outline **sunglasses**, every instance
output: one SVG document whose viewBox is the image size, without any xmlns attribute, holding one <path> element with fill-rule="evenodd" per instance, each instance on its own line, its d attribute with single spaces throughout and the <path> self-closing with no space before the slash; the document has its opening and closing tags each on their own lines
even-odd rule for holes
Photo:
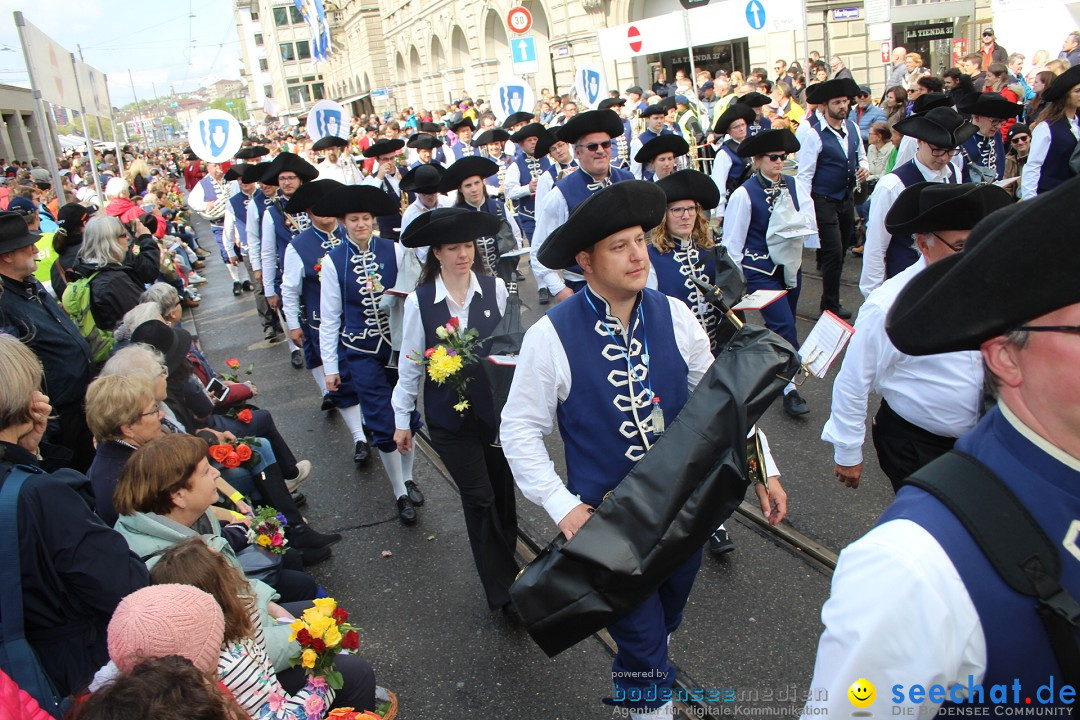
<svg viewBox="0 0 1080 720">
<path fill-rule="evenodd" d="M 1020 136 L 1013 138 L 1010 142 L 1015 145 L 1016 144 L 1027 143 L 1031 139 L 1027 136 Z"/>
<path fill-rule="evenodd" d="M 599 149 L 610 150 L 612 142 L 609 140 L 597 143 L 590 143 L 582 145 L 578 145 L 579 150 L 583 149 L 593 153 L 597 152 Z"/>
<path fill-rule="evenodd" d="M 787 153 L 779 153 L 775 154 L 767 154 L 763 156 L 774 162 L 786 160 L 787 156 Z"/>
</svg>

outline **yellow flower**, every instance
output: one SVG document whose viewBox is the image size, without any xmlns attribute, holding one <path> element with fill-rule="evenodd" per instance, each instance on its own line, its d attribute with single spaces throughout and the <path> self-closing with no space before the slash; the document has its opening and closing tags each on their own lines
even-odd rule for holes
<svg viewBox="0 0 1080 720">
<path fill-rule="evenodd" d="M 271 541 L 268 535 L 260 535 L 257 540 L 257 544 L 263 547 L 267 547 L 271 545 Z"/>
<path fill-rule="evenodd" d="M 306 627 L 306 623 L 299 619 L 294 621 L 290 626 L 291 632 L 289 640 L 290 643 L 295 641 L 297 636 L 298 632 Z"/>
<path fill-rule="evenodd" d="M 441 384 L 461 369 L 463 365 L 460 355 L 448 355 L 444 348 L 440 347 L 430 359 L 428 367 L 429 375 L 434 382 Z"/>
<path fill-rule="evenodd" d="M 320 598 L 312 601 L 314 608 L 318 610 L 324 617 L 332 617 L 333 612 L 337 607 L 336 600 L 332 598 Z"/>
<path fill-rule="evenodd" d="M 333 649 L 338 647 L 342 640 L 342 636 L 335 621 L 323 634 L 322 638 L 328 648 Z"/>
<path fill-rule="evenodd" d="M 469 408 L 469 403 L 466 399 L 461 401 L 453 406 L 454 410 L 459 412 L 463 412 Z"/>
<path fill-rule="evenodd" d="M 317 658 L 317 654 L 313 649 L 309 648 L 303 651 L 301 657 L 301 663 L 304 668 L 313 669 Z"/>
<path fill-rule="evenodd" d="M 332 627 L 336 629 L 336 621 L 330 618 L 320 616 L 313 619 L 310 623 L 310 630 L 312 637 L 325 639 L 326 632 Z"/>
</svg>

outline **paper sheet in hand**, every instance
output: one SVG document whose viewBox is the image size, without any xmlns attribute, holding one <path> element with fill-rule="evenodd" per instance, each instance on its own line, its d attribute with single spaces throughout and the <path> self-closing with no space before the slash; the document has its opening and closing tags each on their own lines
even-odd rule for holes
<svg viewBox="0 0 1080 720">
<path fill-rule="evenodd" d="M 519 358 L 515 355 L 492 355 L 487 356 L 487 360 L 497 365 L 506 366 L 517 366 Z"/>
<path fill-rule="evenodd" d="M 1002 188 L 1006 188 L 1018 182 L 1021 178 L 1021 176 L 1015 176 L 1008 178 L 1004 178 L 1000 180 L 995 181 L 993 184 Z"/>
<path fill-rule="evenodd" d="M 524 248 L 520 248 L 510 251 L 501 253 L 499 257 L 504 258 L 518 257 L 529 253 L 531 248 L 525 247 Z"/>
<path fill-rule="evenodd" d="M 787 294 L 787 290 L 773 290 L 759 289 L 748 295 L 744 296 L 740 302 L 730 308 L 737 311 L 746 310 L 761 310 Z"/>
<path fill-rule="evenodd" d="M 806 338 L 798 354 L 812 375 L 819 378 L 824 378 L 833 362 L 840 354 L 854 333 L 854 328 L 830 311 L 825 311 Z"/>
</svg>

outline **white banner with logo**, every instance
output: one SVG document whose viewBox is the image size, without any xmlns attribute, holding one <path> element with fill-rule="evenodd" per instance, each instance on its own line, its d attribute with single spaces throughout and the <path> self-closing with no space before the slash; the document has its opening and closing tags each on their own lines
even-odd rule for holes
<svg viewBox="0 0 1080 720">
<path fill-rule="evenodd" d="M 234 116 L 222 110 L 212 109 L 200 113 L 192 122 L 188 130 L 188 141 L 195 155 L 206 162 L 220 163 L 232 159 L 242 145 L 243 137 L 241 126 Z"/>
<path fill-rule="evenodd" d="M 491 88 L 490 95 L 491 109 L 500 123 L 510 115 L 519 112 L 533 112 L 535 108 L 535 94 L 528 82 L 518 77 L 510 77 L 502 78 Z"/>
<path fill-rule="evenodd" d="M 323 100 L 316 103 L 308 113 L 306 131 L 312 141 L 317 141 L 326 136 L 333 135 L 348 139 L 351 128 L 351 113 L 340 104 L 332 100 Z"/>
</svg>

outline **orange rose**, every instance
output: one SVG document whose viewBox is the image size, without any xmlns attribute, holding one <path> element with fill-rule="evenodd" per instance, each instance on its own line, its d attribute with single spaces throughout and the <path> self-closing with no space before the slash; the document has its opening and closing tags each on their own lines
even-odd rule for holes
<svg viewBox="0 0 1080 720">
<path fill-rule="evenodd" d="M 221 463 L 225 468 L 230 469 L 238 467 L 241 463 L 239 455 L 235 452 L 230 451 Z"/>
<path fill-rule="evenodd" d="M 245 444 L 239 444 L 235 451 L 241 462 L 245 462 L 251 459 L 253 453 L 250 447 Z"/>
<path fill-rule="evenodd" d="M 232 358 L 227 360 L 226 359 L 226 364 L 229 368 L 234 369 L 238 369 L 241 365 L 240 361 L 236 358 Z"/>
<path fill-rule="evenodd" d="M 244 409 L 237 414 L 237 419 L 243 423 L 248 424 L 252 421 L 253 417 L 253 412 L 249 409 Z"/>
<path fill-rule="evenodd" d="M 219 444 L 210 446 L 209 453 L 210 458 L 216 462 L 221 463 L 223 462 L 230 452 L 232 452 L 232 448 L 228 445 Z"/>
</svg>

